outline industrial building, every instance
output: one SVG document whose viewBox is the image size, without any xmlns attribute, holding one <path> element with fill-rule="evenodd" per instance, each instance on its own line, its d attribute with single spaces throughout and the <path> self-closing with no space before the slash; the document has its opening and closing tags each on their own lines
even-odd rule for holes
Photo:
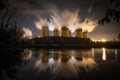
<svg viewBox="0 0 120 80">
<path fill-rule="evenodd" d="M 40 37 L 49 37 L 49 31 L 47 26 L 43 26 L 40 34 Z"/>
<path fill-rule="evenodd" d="M 59 36 L 59 30 L 56 28 L 55 28 L 52 33 L 52 36 L 57 37 Z"/>
<path fill-rule="evenodd" d="M 81 28 L 77 28 L 79 29 L 76 29 L 76 37 L 79 38 L 83 38 L 83 33 Z"/>
<path fill-rule="evenodd" d="M 58 36 L 63 37 L 72 37 L 71 32 L 68 27 L 64 26 L 60 28 L 62 29 L 59 31 L 56 27 L 52 32 L 52 36 L 55 37 L 60 37 Z M 75 30 L 75 34 L 76 33 L 75 37 L 80 38 L 88 38 L 88 31 L 86 29 L 83 33 L 82 28 L 79 28 Z M 47 26 L 43 26 L 40 33 L 40 37 L 49 37 L 49 31 Z"/>
<path fill-rule="evenodd" d="M 65 26 L 64 25 L 61 29 L 61 35 L 60 33 L 61 37 L 71 37 L 71 31 Z"/>
<path fill-rule="evenodd" d="M 86 29 L 83 33 L 83 38 L 88 38 L 88 31 Z"/>
</svg>

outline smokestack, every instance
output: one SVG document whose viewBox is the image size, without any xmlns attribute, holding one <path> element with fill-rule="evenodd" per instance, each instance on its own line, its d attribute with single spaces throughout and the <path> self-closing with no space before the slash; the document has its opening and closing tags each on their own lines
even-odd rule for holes
<svg viewBox="0 0 120 80">
<path fill-rule="evenodd" d="M 52 33 L 52 36 L 57 37 L 59 36 L 59 30 L 56 28 L 55 28 Z"/>
<path fill-rule="evenodd" d="M 65 26 L 64 25 L 61 29 L 61 37 L 71 37 L 71 31 Z"/>
<path fill-rule="evenodd" d="M 83 33 L 83 38 L 88 38 L 88 31 L 86 29 Z"/>
<path fill-rule="evenodd" d="M 80 28 L 76 29 L 76 37 L 79 38 L 83 38 L 83 35 L 82 30 L 83 29 Z"/>
<path fill-rule="evenodd" d="M 43 26 L 41 30 L 40 37 L 48 37 L 49 35 L 49 31 L 47 26 Z"/>
</svg>

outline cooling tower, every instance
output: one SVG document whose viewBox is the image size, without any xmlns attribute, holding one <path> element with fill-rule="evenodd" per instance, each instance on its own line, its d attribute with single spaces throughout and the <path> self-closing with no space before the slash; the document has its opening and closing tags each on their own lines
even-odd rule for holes
<svg viewBox="0 0 120 80">
<path fill-rule="evenodd" d="M 48 37 L 49 35 L 49 31 L 47 26 L 43 26 L 41 30 L 40 37 Z"/>
<path fill-rule="evenodd" d="M 88 38 L 88 31 L 86 29 L 83 33 L 83 38 Z"/>
<path fill-rule="evenodd" d="M 83 29 L 80 28 L 76 29 L 76 37 L 79 38 L 83 38 L 83 35 L 82 30 Z"/>
<path fill-rule="evenodd" d="M 61 29 L 61 37 L 71 37 L 71 33 L 69 29 L 67 27 L 63 26 Z"/>
<path fill-rule="evenodd" d="M 52 33 L 52 36 L 57 37 L 59 36 L 59 30 L 58 29 L 54 29 Z"/>
</svg>

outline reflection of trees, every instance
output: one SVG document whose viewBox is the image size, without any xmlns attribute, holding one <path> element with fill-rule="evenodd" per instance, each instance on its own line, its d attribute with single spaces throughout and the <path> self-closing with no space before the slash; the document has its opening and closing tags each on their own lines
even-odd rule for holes
<svg viewBox="0 0 120 80">
<path fill-rule="evenodd" d="M 0 54 L 1 52 L 0 57 L 0 80 L 13 80 L 14 76 L 15 78 L 15 73 L 18 71 L 17 66 L 19 66 L 22 61 L 22 58 L 20 56 L 20 51 L 19 50 L 17 51 L 1 51 L 0 49 Z"/>
</svg>

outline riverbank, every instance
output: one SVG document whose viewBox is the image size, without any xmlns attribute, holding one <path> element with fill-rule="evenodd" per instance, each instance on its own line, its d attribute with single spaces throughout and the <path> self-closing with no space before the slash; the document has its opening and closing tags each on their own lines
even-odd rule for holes
<svg viewBox="0 0 120 80">
<path fill-rule="evenodd" d="M 69 37 L 71 38 L 67 37 L 69 38 L 63 37 L 46 37 L 44 38 L 35 38 L 28 40 L 27 40 L 23 43 L 23 47 L 38 48 L 72 48 L 70 49 L 75 48 L 73 49 L 78 48 L 103 48 L 101 47 L 110 48 L 120 48 L 120 41 L 114 41 L 100 42 L 95 42 L 88 38 L 81 38 Z"/>
</svg>

